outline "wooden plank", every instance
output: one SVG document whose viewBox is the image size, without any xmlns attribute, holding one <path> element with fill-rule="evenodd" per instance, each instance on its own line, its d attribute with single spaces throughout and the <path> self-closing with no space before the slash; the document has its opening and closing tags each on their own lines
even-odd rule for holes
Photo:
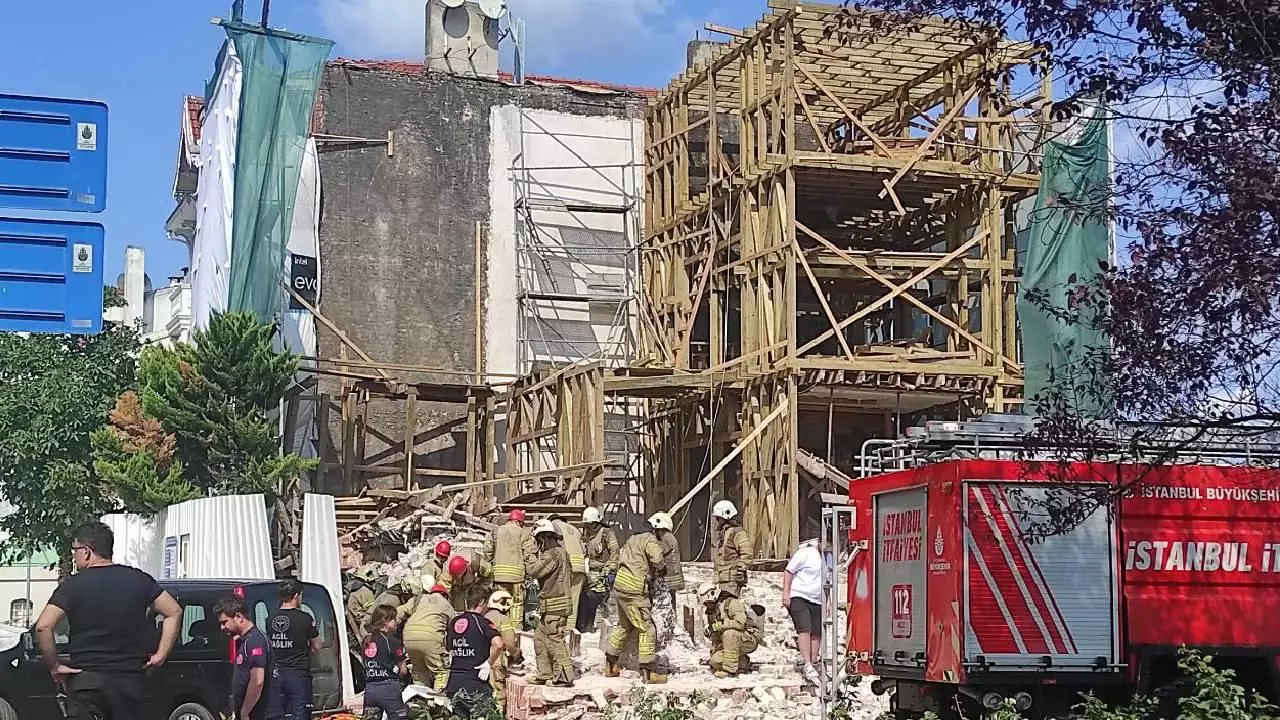
<svg viewBox="0 0 1280 720">
<path fill-rule="evenodd" d="M 796 63 L 796 67 L 821 91 L 825 94 L 844 112 L 851 122 L 866 135 L 881 154 L 888 156 L 892 154 L 889 149 L 874 131 L 859 118 L 853 115 L 847 106 L 802 64 Z"/>
<path fill-rule="evenodd" d="M 403 450 L 405 461 L 403 478 L 405 490 L 412 490 L 414 486 L 415 450 L 414 439 L 416 435 L 417 415 L 417 393 L 415 387 L 410 386 L 407 391 L 407 395 L 405 401 Z"/>
<path fill-rule="evenodd" d="M 682 497 L 667 510 L 668 514 L 673 514 L 685 505 L 731 462 L 735 458 L 761 434 L 770 424 L 788 410 L 788 403 L 784 400 L 770 413 L 744 438 L 727 454 Z"/>
<path fill-rule="evenodd" d="M 837 329 L 842 329 L 882 307 L 895 298 L 901 296 L 914 299 L 907 291 L 920 281 L 931 275 L 938 269 L 965 253 L 985 237 L 985 233 L 976 235 L 958 248 L 941 257 L 928 267 L 918 272 L 905 282 L 897 286 L 890 281 L 885 281 L 892 290 L 838 323 Z M 797 228 L 816 240 L 857 268 L 874 277 L 882 277 L 863 262 L 849 255 L 822 236 L 797 221 Z M 833 335 L 833 330 L 827 330 L 797 350 L 797 355 L 801 355 Z"/>
</svg>

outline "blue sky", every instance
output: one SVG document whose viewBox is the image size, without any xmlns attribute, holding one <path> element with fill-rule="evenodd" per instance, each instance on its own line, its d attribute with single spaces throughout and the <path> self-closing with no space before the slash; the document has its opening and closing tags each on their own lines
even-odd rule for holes
<svg viewBox="0 0 1280 720">
<path fill-rule="evenodd" d="M 122 268 L 124 247 L 133 244 L 146 249 L 148 272 L 157 285 L 188 262 L 182 244 L 167 239 L 162 225 L 173 208 L 171 192 L 179 138 L 182 96 L 202 93 L 224 34 L 209 18 L 227 15 L 231 0 L 137 0 L 126 4 L 80 0 L 6 3 L 0 35 L 0 92 L 100 99 L 110 107 L 108 210 L 100 218 L 107 228 L 106 279 L 111 283 Z M 685 44 L 706 21 L 741 28 L 765 13 L 765 0 L 511 0 L 512 11 L 526 19 L 531 72 L 640 85 L 661 85 L 683 68 Z M 335 56 L 377 58 L 417 58 L 422 55 L 425 0 L 274 0 L 271 4 L 272 25 L 336 40 Z M 246 0 L 246 18 L 257 19 L 261 0 Z"/>
</svg>

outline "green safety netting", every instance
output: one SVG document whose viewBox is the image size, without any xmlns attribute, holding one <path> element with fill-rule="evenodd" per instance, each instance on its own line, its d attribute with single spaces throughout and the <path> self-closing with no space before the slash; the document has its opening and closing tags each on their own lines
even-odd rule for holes
<svg viewBox="0 0 1280 720">
<path fill-rule="evenodd" d="M 253 312 L 261 321 L 273 322 L 283 299 L 279 290 L 295 199 L 316 94 L 326 60 L 333 45 L 332 41 L 266 30 L 262 28 L 228 24 L 227 33 L 243 66 L 236 162 L 231 259 L 229 310 Z"/>
<path fill-rule="evenodd" d="M 1040 188 L 1031 215 L 1018 304 L 1022 341 L 1027 413 L 1046 412 L 1051 399 L 1064 401 L 1078 415 L 1097 418 L 1111 416 L 1109 385 L 1100 362 L 1110 343 L 1100 326 L 1097 305 L 1080 301 L 1095 297 L 1101 281 L 1102 263 L 1109 262 L 1111 253 L 1110 222 L 1106 212 L 1111 196 L 1109 125 L 1104 106 L 1094 106 L 1077 134 L 1069 131 L 1045 146 Z"/>
</svg>

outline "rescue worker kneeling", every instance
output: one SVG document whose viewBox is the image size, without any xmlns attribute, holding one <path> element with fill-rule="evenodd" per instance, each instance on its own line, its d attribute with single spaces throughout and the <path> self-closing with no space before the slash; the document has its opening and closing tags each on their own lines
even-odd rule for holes
<svg viewBox="0 0 1280 720">
<path fill-rule="evenodd" d="M 567 687 L 573 685 L 573 668 L 566 639 L 568 618 L 572 607 L 569 595 L 571 578 L 571 561 L 568 553 L 561 543 L 560 533 L 549 520 L 539 520 L 534 530 L 534 537 L 539 549 L 537 558 L 530 567 L 530 574 L 539 581 L 539 622 L 534 634 L 536 676 L 528 681 L 532 684 L 547 684 Z"/>
<path fill-rule="evenodd" d="M 444 585 L 438 583 L 431 588 L 429 594 L 423 597 L 403 628 L 404 643 L 412 665 L 412 676 L 415 684 L 427 685 L 443 691 L 448 679 L 447 651 L 444 645 L 448 622 L 456 614 L 448 599 L 448 590 Z"/>
<path fill-rule="evenodd" d="M 508 591 L 496 589 L 489 597 L 488 609 L 484 616 L 496 627 L 503 641 L 505 652 L 500 655 L 493 664 L 490 673 L 490 681 L 493 691 L 495 705 L 500 709 L 505 711 L 505 697 L 506 681 L 513 666 L 518 666 L 523 663 L 522 649 L 516 623 L 510 616 L 510 610 L 514 600 Z"/>
<path fill-rule="evenodd" d="M 746 606 L 737 596 L 736 590 L 722 586 L 715 606 L 714 619 L 709 629 L 713 639 L 713 648 L 718 645 L 719 649 L 711 654 L 710 665 L 717 678 L 731 677 L 747 671 L 750 667 L 749 654 L 757 649 L 759 642 L 759 635 L 755 628 L 757 623 L 753 613 L 749 618 Z"/>
</svg>

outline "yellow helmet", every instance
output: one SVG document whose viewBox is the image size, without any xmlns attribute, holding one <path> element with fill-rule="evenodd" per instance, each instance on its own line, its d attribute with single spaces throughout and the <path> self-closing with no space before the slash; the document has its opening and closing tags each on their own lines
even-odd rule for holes
<svg viewBox="0 0 1280 720">
<path fill-rule="evenodd" d="M 489 607 L 496 609 L 502 612 L 508 612 L 513 604 L 513 598 L 511 594 L 504 590 L 498 590 L 491 593 L 488 603 Z"/>
</svg>

